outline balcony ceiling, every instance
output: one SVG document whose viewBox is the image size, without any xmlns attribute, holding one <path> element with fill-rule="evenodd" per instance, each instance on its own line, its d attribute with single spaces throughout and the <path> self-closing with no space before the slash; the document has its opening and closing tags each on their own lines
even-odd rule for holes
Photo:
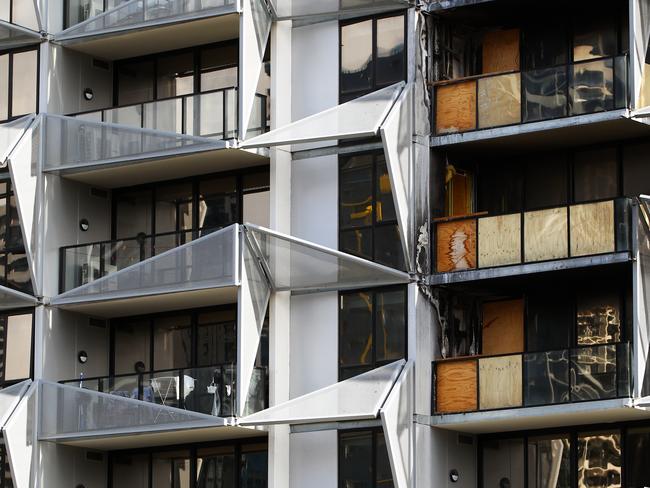
<svg viewBox="0 0 650 488">
<path fill-rule="evenodd" d="M 178 49 L 239 38 L 239 13 L 234 13 L 196 20 L 146 27 L 121 31 L 113 31 L 61 41 L 68 48 L 104 59 L 115 60 Z"/>
<path fill-rule="evenodd" d="M 181 178 L 244 168 L 268 164 L 269 160 L 266 151 L 255 151 L 235 149 L 219 149 L 176 156 L 124 163 L 108 163 L 102 167 L 97 166 L 66 170 L 61 170 L 60 174 L 68 179 L 103 188 L 113 188 Z"/>
</svg>

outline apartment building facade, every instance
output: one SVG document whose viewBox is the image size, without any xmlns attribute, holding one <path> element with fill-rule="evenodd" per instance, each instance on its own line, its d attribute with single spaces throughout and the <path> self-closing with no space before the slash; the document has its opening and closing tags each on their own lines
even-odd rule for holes
<svg viewBox="0 0 650 488">
<path fill-rule="evenodd" d="M 0 487 L 147 488 L 421 488 L 425 487 L 526 488 L 644 487 L 649 485 L 650 413 L 650 197 L 649 58 L 650 4 L 645 0 L 526 4 L 503 0 L 0 0 L 0 359 Z"/>
</svg>

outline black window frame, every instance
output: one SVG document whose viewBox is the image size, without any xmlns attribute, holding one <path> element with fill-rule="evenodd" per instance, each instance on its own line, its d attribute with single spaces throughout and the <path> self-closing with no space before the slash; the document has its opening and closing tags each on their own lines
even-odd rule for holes
<svg viewBox="0 0 650 488">
<path fill-rule="evenodd" d="M 40 54 L 40 49 L 38 44 L 23 47 L 0 50 L 0 56 L 5 55 L 9 56 L 7 79 L 7 101 L 8 99 L 7 115 L 7 119 L 0 119 L 0 123 L 4 123 L 24 117 L 30 114 L 23 114 L 13 115 L 13 65 L 14 55 L 26 52 L 35 51 L 36 53 L 36 89 L 34 94 L 35 104 L 35 113 L 39 114 L 40 92 L 40 63 L 41 59 Z"/>
<path fill-rule="evenodd" d="M 343 483 L 342 474 L 343 456 L 341 446 L 342 448 L 342 438 L 347 434 L 370 434 L 371 438 L 371 465 L 370 469 L 371 473 L 371 488 L 380 488 L 377 484 L 376 476 L 377 472 L 378 447 L 377 438 L 379 434 L 383 435 L 387 447 L 388 441 L 382 427 L 371 427 L 367 428 L 347 429 L 337 431 L 337 486 L 340 488 L 347 488 Z"/>
<path fill-rule="evenodd" d="M 338 374 L 338 380 L 351 377 L 394 362 L 397 359 L 382 360 L 377 362 L 377 342 L 376 338 L 377 312 L 377 293 L 396 291 L 402 291 L 404 298 L 404 344 L 403 359 L 408 359 L 408 288 L 404 285 L 392 285 L 394 286 L 363 289 L 339 291 L 338 296 L 339 303 L 338 310 L 338 351 L 339 351 L 337 364 Z M 343 322 L 342 298 L 346 295 L 354 295 L 361 293 L 367 293 L 372 294 L 372 345 L 371 362 L 367 365 L 350 365 L 342 366 L 340 352 L 342 349 L 343 338 L 341 333 L 341 329 Z M 347 376 L 342 373 L 348 371 L 360 370 L 351 376 Z"/>
<path fill-rule="evenodd" d="M 343 103 L 367 94 L 382 88 L 389 86 L 394 83 L 378 84 L 376 75 L 377 61 L 377 21 L 381 19 L 402 16 L 404 17 L 404 70 L 402 79 L 406 80 L 408 76 L 408 22 L 407 11 L 397 12 L 393 11 L 385 14 L 367 16 L 339 22 L 338 35 L 339 33 L 339 47 L 338 51 L 339 61 L 339 72 L 338 76 L 339 84 L 339 103 Z M 342 29 L 347 26 L 367 21 L 372 19 L 372 86 L 368 89 L 345 92 L 341 91 L 343 77 L 342 66 L 342 53 L 343 49 L 342 42 Z"/>
</svg>

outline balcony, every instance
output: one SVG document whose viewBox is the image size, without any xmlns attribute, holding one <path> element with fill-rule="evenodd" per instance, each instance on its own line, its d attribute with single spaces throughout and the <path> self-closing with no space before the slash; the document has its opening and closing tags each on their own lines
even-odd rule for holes
<svg viewBox="0 0 650 488">
<path fill-rule="evenodd" d="M 61 381 L 60 383 L 95 391 L 156 404 L 224 418 L 237 416 L 236 407 L 237 384 L 236 377 L 236 365 L 229 364 L 206 367 L 154 371 L 146 373 L 86 378 Z M 254 367 L 247 403 L 248 410 L 252 412 L 260 411 L 268 407 L 268 371 L 262 367 Z"/>
<path fill-rule="evenodd" d="M 462 357 L 437 361 L 433 363 L 434 396 L 432 406 L 434 415 L 488 411 L 492 410 L 554 405 L 590 401 L 616 399 L 630 397 L 630 380 L 631 348 L 629 343 L 620 343 L 582 345 L 570 349 L 502 355 Z"/>
<path fill-rule="evenodd" d="M 464 217 L 439 219 L 435 221 L 435 273 L 452 273 L 443 277 L 433 277 L 433 281 L 459 281 L 478 278 L 477 270 L 520 265 L 526 265 L 533 271 L 532 264 L 568 260 L 565 267 L 595 264 L 603 257 L 615 255 L 612 259 L 628 260 L 630 247 L 630 198 L 615 199 L 494 216 L 481 214 Z M 510 269 L 516 274 L 526 270 L 518 267 Z"/>
</svg>

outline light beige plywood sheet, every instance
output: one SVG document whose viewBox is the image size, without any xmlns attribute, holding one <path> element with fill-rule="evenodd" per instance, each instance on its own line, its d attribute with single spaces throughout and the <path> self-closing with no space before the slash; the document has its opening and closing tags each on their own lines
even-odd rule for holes
<svg viewBox="0 0 650 488">
<path fill-rule="evenodd" d="M 526 212 L 524 216 L 524 258 L 525 262 L 530 262 L 560 259 L 568 257 L 568 238 L 567 207 L 549 209 L 536 211 Z"/>
<path fill-rule="evenodd" d="M 614 201 L 606 201 L 593 203 L 570 206 L 570 226 L 571 256 L 581 256 L 614 252 L 615 248 L 614 207 Z"/>
<path fill-rule="evenodd" d="M 479 128 L 485 128 L 506 125 L 517 124 L 521 122 L 521 86 L 519 73 L 513 73 L 483 78 L 478 80 L 478 124 Z"/>
<path fill-rule="evenodd" d="M 515 356 L 507 356 L 487 358 L 481 358 L 479 361 L 479 384 L 480 410 L 514 407 L 522 406 L 522 355 Z"/>
<path fill-rule="evenodd" d="M 478 267 L 481 268 L 517 264 L 521 262 L 521 218 L 520 214 L 506 215 L 480 218 L 478 221 Z"/>
</svg>

